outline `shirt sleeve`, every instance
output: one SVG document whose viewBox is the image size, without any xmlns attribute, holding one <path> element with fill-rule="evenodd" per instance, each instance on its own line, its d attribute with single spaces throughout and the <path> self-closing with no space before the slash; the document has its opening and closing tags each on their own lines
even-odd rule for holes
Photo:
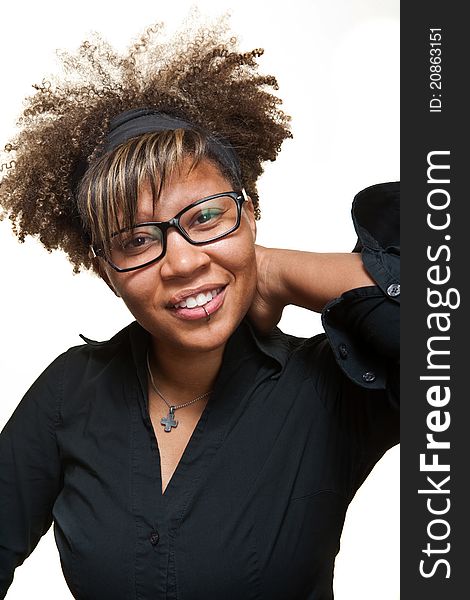
<svg viewBox="0 0 470 600">
<path fill-rule="evenodd" d="M 4 598 L 12 582 L 16 567 L 22 564 L 36 546 L 39 540 L 48 530 L 52 521 L 52 507 L 62 486 L 61 466 L 55 431 L 59 418 L 59 411 L 64 354 L 48 367 L 27 392 L 0 434 L 0 598 Z"/>
<path fill-rule="evenodd" d="M 326 305 L 322 314 L 322 321 L 330 345 L 337 363 L 346 376 L 356 384 L 370 390 L 385 390 L 391 402 L 397 406 L 399 399 L 399 321 L 400 287 L 399 203 L 400 193 L 399 182 L 376 184 L 358 193 L 353 201 L 352 216 L 358 240 L 353 252 L 360 252 L 365 269 L 377 284 L 349 290 Z"/>
</svg>

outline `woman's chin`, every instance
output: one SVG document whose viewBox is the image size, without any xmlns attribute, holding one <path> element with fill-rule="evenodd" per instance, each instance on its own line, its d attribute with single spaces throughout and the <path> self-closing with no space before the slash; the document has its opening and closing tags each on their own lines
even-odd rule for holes
<svg viewBox="0 0 470 600">
<path fill-rule="evenodd" d="M 225 345 L 238 326 L 242 318 L 241 316 L 238 320 L 229 320 L 210 321 L 206 321 L 198 331 L 193 332 L 194 335 L 183 338 L 183 342 L 186 347 L 192 346 L 194 350 L 205 351 L 215 350 Z"/>
<path fill-rule="evenodd" d="M 170 324 L 170 326 L 164 329 L 156 329 L 152 327 L 148 327 L 143 323 L 141 323 L 151 334 L 157 344 L 161 347 L 166 347 L 171 348 L 179 352 L 210 352 L 223 348 L 240 323 L 244 316 L 239 314 L 238 318 L 209 318 L 205 317 L 200 319 L 188 320 L 183 319 Z"/>
</svg>

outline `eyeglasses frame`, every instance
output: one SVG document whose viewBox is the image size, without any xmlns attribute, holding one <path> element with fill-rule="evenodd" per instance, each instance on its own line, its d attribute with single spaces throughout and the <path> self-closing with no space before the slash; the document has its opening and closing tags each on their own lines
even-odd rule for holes
<svg viewBox="0 0 470 600">
<path fill-rule="evenodd" d="M 159 256 L 141 265 L 133 267 L 121 268 L 114 264 L 106 254 L 103 245 L 91 245 L 90 248 L 93 258 L 100 258 L 104 260 L 115 270 L 120 273 L 133 271 L 142 268 L 146 267 L 160 260 L 165 256 L 167 247 L 167 233 L 170 228 L 174 227 L 186 241 L 192 245 L 198 246 L 207 244 L 223 238 L 232 233 L 240 226 L 242 209 L 244 203 L 248 201 L 249 199 L 244 188 L 239 192 L 235 191 L 231 191 L 219 193 L 200 199 L 190 204 L 177 213 L 174 217 L 167 221 L 143 222 L 122 229 L 112 234 L 112 237 L 141 226 L 158 226 L 161 230 L 163 234 L 162 247 L 162 251 Z M 237 203 L 237 220 L 234 226 L 226 232 L 222 234 L 204 241 L 192 241 L 181 225 L 180 220 L 181 216 L 188 211 L 198 205 L 206 201 L 218 198 L 218 197 L 229 196 Z"/>
</svg>

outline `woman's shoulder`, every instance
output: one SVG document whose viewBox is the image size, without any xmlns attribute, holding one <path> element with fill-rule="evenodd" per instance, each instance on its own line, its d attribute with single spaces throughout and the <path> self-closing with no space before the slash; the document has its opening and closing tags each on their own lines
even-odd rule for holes
<svg viewBox="0 0 470 600">
<path fill-rule="evenodd" d="M 70 347 L 65 353 L 65 374 L 67 385 L 76 380 L 77 382 L 86 380 L 93 381 L 102 376 L 109 376 L 112 372 L 115 377 L 122 374 L 136 362 L 136 353 L 140 354 L 147 348 L 148 334 L 138 323 L 134 321 L 119 331 L 109 339 L 97 340 L 80 333 L 80 336 L 85 343 Z"/>
<path fill-rule="evenodd" d="M 144 338 L 146 334 L 142 328 L 134 321 L 119 331 L 109 339 L 101 340 L 92 339 L 82 334 L 78 334 L 84 342 L 70 347 L 55 358 L 44 370 L 38 378 L 36 383 L 54 389 L 69 390 L 78 385 L 83 385 L 84 380 L 92 380 L 98 376 L 100 372 L 110 368 L 113 364 L 119 370 L 132 359 L 132 347 L 138 337 Z"/>
<path fill-rule="evenodd" d="M 135 339 L 140 336 L 145 338 L 145 332 L 138 324 L 134 322 L 124 328 L 109 339 L 100 341 L 91 339 L 84 335 L 79 336 L 86 342 L 69 348 L 58 356 L 45 368 L 30 387 L 23 400 L 23 405 L 31 402 L 45 406 L 50 404 L 51 410 L 62 412 L 67 406 L 67 412 L 88 397 L 92 398 L 97 390 L 105 391 L 112 385 L 119 386 L 133 365 L 133 344 L 140 343 Z"/>
<path fill-rule="evenodd" d="M 69 348 L 64 353 L 67 359 L 72 360 L 80 360 L 80 358 L 96 358 L 105 357 L 130 348 L 140 337 L 143 342 L 147 335 L 148 335 L 136 321 L 129 324 L 108 339 L 100 340 L 94 339 L 80 332 L 79 336 L 85 343 L 75 345 Z"/>
</svg>

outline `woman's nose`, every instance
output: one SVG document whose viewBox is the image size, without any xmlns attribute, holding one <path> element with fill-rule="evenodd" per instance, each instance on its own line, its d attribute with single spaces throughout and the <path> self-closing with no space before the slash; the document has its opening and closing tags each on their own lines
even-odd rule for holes
<svg viewBox="0 0 470 600">
<path fill-rule="evenodd" d="M 197 271 L 207 266 L 210 262 L 210 258 L 205 251 L 204 246 L 196 246 L 191 244 L 175 229 L 170 229 L 167 234 L 167 244 L 165 256 L 163 257 L 160 272 L 162 278 L 191 277 Z"/>
</svg>

